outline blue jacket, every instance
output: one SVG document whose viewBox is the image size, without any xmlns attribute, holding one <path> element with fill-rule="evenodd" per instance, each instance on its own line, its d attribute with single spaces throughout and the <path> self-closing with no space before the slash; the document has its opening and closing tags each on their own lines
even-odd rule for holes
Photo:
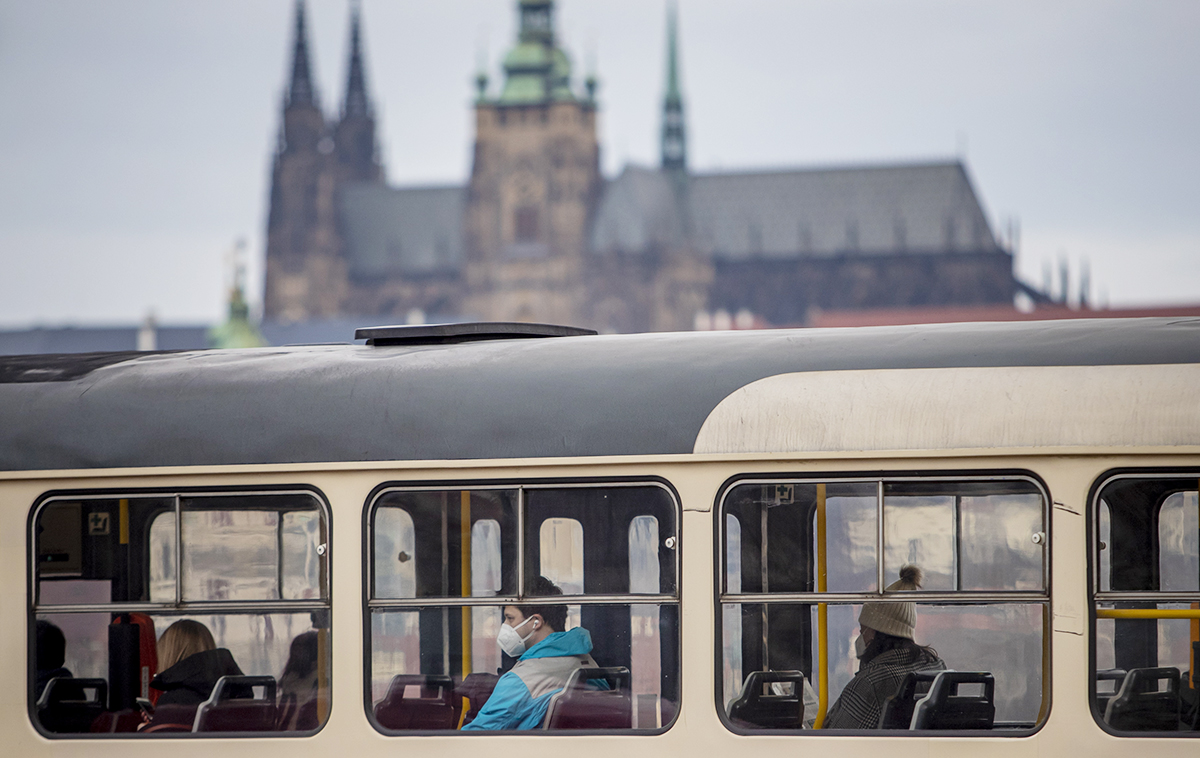
<svg viewBox="0 0 1200 758">
<path fill-rule="evenodd" d="M 564 632 L 555 632 L 526 651 L 513 668 L 499 679 L 493 692 L 483 708 L 472 722 L 461 727 L 465 730 L 533 729 L 541 728 L 551 696 L 564 688 L 571 675 L 580 667 L 595 667 L 596 663 L 589 654 L 592 649 L 590 633 L 581 626 Z"/>
</svg>

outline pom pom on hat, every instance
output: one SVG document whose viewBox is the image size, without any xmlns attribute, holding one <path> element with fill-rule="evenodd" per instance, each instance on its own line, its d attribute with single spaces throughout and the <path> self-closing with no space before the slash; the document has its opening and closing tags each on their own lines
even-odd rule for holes
<svg viewBox="0 0 1200 758">
<path fill-rule="evenodd" d="M 866 602 L 863 607 L 858 620 L 861 625 L 889 635 L 910 639 L 914 638 L 916 619 L 915 603 L 911 602 L 894 603 Z M 911 591 L 919 589 L 924 576 L 919 567 L 910 564 L 900 567 L 900 579 L 887 587 L 885 592 Z"/>
</svg>

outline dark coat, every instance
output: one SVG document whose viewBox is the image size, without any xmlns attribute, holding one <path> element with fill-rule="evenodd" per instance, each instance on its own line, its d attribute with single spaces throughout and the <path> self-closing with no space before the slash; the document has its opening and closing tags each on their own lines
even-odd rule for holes
<svg viewBox="0 0 1200 758">
<path fill-rule="evenodd" d="M 208 699 L 218 679 L 227 675 L 243 675 L 230 653 L 226 648 L 217 648 L 189 656 L 157 675 L 151 682 L 151 687 L 163 691 L 155 706 L 160 707 L 166 705 L 198 705 Z"/>
</svg>

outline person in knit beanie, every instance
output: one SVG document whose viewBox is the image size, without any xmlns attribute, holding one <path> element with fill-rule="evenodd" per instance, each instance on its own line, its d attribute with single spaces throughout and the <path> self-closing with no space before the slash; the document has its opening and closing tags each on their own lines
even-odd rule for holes
<svg viewBox="0 0 1200 758">
<path fill-rule="evenodd" d="M 859 615 L 860 633 L 854 644 L 860 662 L 859 670 L 831 708 L 824 723 L 826 729 L 873 729 L 879 727 L 884 701 L 896 692 L 906 675 L 911 672 L 944 670 L 946 666 L 933 649 L 915 643 L 916 605 L 912 602 L 865 602 Z M 905 565 L 900 570 L 900 579 L 886 587 L 885 593 L 912 591 L 920 588 L 923 575 L 916 565 Z"/>
</svg>

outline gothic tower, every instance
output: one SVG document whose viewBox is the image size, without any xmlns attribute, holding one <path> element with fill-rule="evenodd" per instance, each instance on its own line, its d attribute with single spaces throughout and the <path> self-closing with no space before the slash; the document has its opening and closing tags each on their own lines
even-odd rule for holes
<svg viewBox="0 0 1200 758">
<path fill-rule="evenodd" d="M 266 320 L 296 321 L 336 316 L 345 312 L 351 295 L 338 225 L 337 201 L 339 189 L 348 182 L 383 182 L 383 174 L 376 145 L 374 112 L 366 89 L 358 8 L 352 9 L 347 86 L 340 119 L 335 125 L 327 124 L 313 80 L 307 35 L 304 0 L 297 0 L 290 77 L 283 99 L 282 125 L 272 164 L 272 183 L 268 219 L 264 311 Z"/>
<path fill-rule="evenodd" d="M 488 97 L 486 78 L 482 76 L 475 109 L 476 134 L 466 222 L 468 300 L 465 309 L 473 318 L 576 323 L 584 286 L 582 278 L 588 226 L 600 187 L 599 152 L 596 131 L 596 104 L 591 93 L 578 96 L 572 88 L 570 58 L 556 43 L 553 0 L 518 0 L 519 34 L 517 43 L 504 60 L 505 79 L 498 97 Z"/>
<path fill-rule="evenodd" d="M 686 154 L 686 139 L 682 98 L 679 81 L 677 33 L 677 9 L 672 3 L 668 12 L 667 71 L 666 90 L 663 103 L 661 145 L 661 165 L 664 170 L 686 172 L 687 165 Z"/>
<path fill-rule="evenodd" d="M 374 110 L 367 91 L 363 60 L 360 21 L 360 11 L 356 3 L 351 12 L 350 39 L 350 53 L 347 74 L 347 83 L 339 121 L 334 132 L 335 151 L 340 181 L 371 182 L 383 182 L 383 176 L 376 139 Z"/>
</svg>

